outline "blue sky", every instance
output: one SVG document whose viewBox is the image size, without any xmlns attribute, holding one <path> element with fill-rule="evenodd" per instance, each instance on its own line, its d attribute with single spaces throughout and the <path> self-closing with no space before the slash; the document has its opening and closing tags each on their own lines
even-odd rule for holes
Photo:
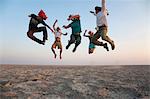
<svg viewBox="0 0 150 99">
<path fill-rule="evenodd" d="M 96 27 L 96 18 L 88 12 L 94 9 L 95 6 L 101 6 L 100 0 L 20 0 L 0 0 L 0 13 L 1 11 L 0 20 L 0 64 L 29 64 L 60 65 L 92 65 L 115 65 L 138 64 L 150 64 L 150 27 L 150 21 L 149 17 L 150 17 L 150 0 L 106 0 L 107 8 L 110 14 L 108 17 L 109 31 L 108 35 L 114 40 L 116 45 L 116 49 L 112 51 L 107 52 L 101 47 L 96 47 L 95 52 L 91 55 L 88 54 L 88 46 L 89 42 L 88 38 L 82 36 L 82 40 L 76 52 L 72 54 L 73 44 L 67 51 L 65 48 L 69 39 L 70 39 L 71 29 L 64 30 L 62 27 L 63 32 L 68 32 L 69 35 L 65 36 L 62 36 L 63 51 L 62 60 L 59 60 L 59 56 L 57 59 L 52 58 L 54 57 L 50 48 L 54 41 L 54 35 L 48 30 L 49 41 L 48 39 L 45 46 L 37 44 L 28 38 L 26 34 L 30 18 L 27 18 L 29 14 L 33 13 L 37 14 L 42 8 L 46 13 L 48 17 L 46 21 L 47 24 L 52 27 L 53 23 L 54 23 L 55 19 L 58 19 L 58 26 L 63 27 L 61 26 L 66 25 L 70 23 L 67 19 L 68 15 L 73 14 L 80 14 L 81 20 L 82 32 L 86 29 L 91 30 L 95 32 L 94 28 Z M 40 38 L 42 37 L 42 32 L 35 35 Z M 60 51 L 55 51 L 58 53 Z"/>
</svg>

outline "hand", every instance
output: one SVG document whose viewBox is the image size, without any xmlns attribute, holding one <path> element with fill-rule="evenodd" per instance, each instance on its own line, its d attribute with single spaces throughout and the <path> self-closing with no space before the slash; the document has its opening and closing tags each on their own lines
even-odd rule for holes
<svg viewBox="0 0 150 99">
<path fill-rule="evenodd" d="M 63 27 L 64 28 L 66 29 L 66 26 L 64 24 Z"/>
<path fill-rule="evenodd" d="M 57 18 L 55 22 L 58 22 Z"/>
<path fill-rule="evenodd" d="M 88 30 L 85 30 L 85 34 L 87 31 Z"/>
<path fill-rule="evenodd" d="M 63 35 L 67 35 L 68 33 L 67 32 Z"/>
<path fill-rule="evenodd" d="M 93 14 L 95 12 L 91 11 L 89 12 Z"/>
</svg>

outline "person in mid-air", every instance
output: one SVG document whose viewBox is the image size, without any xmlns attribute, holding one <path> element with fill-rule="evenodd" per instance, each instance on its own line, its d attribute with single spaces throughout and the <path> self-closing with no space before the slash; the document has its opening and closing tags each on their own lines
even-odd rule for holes
<svg viewBox="0 0 150 99">
<path fill-rule="evenodd" d="M 94 34 L 92 31 L 89 31 L 88 34 L 90 35 L 86 35 L 87 30 L 86 29 L 83 35 L 84 37 L 88 37 L 89 39 L 89 49 L 88 53 L 91 54 L 94 52 L 95 48 L 95 43 L 94 45 L 91 41 Z"/>
<path fill-rule="evenodd" d="M 60 59 L 62 59 L 62 46 L 61 39 L 61 35 L 67 35 L 67 33 L 64 34 L 62 33 L 60 28 L 58 27 L 55 28 L 55 26 L 57 22 L 57 20 L 56 20 L 53 25 L 53 28 L 54 32 L 53 32 L 55 36 L 55 40 L 51 48 L 53 53 L 54 53 L 54 57 L 55 59 L 57 55 L 54 49 L 56 49 L 57 46 L 58 48 L 59 50 L 60 48 Z"/>
<path fill-rule="evenodd" d="M 72 21 L 69 25 L 65 26 L 66 25 L 62 26 L 66 29 L 71 27 L 72 31 L 72 35 L 71 33 L 70 39 L 67 46 L 66 47 L 67 50 L 71 44 L 75 43 L 75 46 L 73 50 L 74 53 L 81 42 L 81 34 L 80 36 L 81 30 L 80 17 L 79 15 L 70 15 L 68 19 L 69 20 L 67 21 L 72 20 Z"/>
<path fill-rule="evenodd" d="M 94 35 L 92 39 L 92 41 L 95 45 L 102 46 L 107 49 L 108 52 L 109 50 L 107 46 L 107 43 L 103 43 L 98 41 L 99 38 L 102 37 L 102 40 L 107 41 L 111 46 L 112 50 L 116 49 L 115 48 L 115 45 L 113 40 L 112 40 L 107 36 L 108 26 L 107 19 L 107 15 L 109 15 L 107 10 L 106 7 L 106 3 L 105 2 L 107 1 L 103 0 L 102 1 L 102 7 L 100 7 L 96 6 L 95 8 L 95 12 L 91 11 L 89 12 L 92 13 L 96 16 L 97 28 L 99 29 L 97 31 Z"/>
<path fill-rule="evenodd" d="M 50 27 L 43 21 L 47 19 L 47 17 L 44 11 L 42 9 L 38 14 L 38 16 L 34 14 L 29 15 L 29 17 L 31 17 L 29 25 L 29 29 L 27 33 L 27 36 L 34 41 L 40 44 L 44 45 L 46 40 L 48 40 L 47 30 L 46 27 L 48 27 L 53 33 L 53 29 L 52 31 L 51 27 Z M 35 33 L 37 32 L 43 32 L 43 40 L 41 40 L 35 37 L 34 34 Z M 45 26 L 39 27 L 38 28 L 38 23 L 39 25 L 40 23 L 44 25 Z"/>
</svg>

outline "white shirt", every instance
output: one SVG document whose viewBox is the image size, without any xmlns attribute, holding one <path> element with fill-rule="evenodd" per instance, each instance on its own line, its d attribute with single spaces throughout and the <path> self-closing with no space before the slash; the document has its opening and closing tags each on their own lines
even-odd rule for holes
<svg viewBox="0 0 150 99">
<path fill-rule="evenodd" d="M 60 39 L 62 34 L 61 31 L 57 32 L 59 31 L 54 31 L 55 37 L 56 39 L 58 36 Z"/>
<path fill-rule="evenodd" d="M 96 17 L 96 20 L 97 26 L 102 26 L 103 25 L 108 26 L 107 20 L 106 16 L 107 18 L 107 11 L 102 12 L 101 10 L 100 13 L 99 11 L 96 15 L 95 13 Z"/>
</svg>

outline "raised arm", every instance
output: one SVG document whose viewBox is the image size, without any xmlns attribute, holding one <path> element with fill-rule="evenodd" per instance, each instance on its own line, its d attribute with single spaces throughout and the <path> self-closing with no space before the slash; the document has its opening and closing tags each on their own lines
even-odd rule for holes
<svg viewBox="0 0 150 99">
<path fill-rule="evenodd" d="M 87 30 L 86 29 L 83 35 L 84 37 L 88 37 L 90 36 L 86 35 Z"/>
<path fill-rule="evenodd" d="M 53 29 L 56 30 L 55 26 L 58 20 L 56 20 L 53 25 Z"/>
<path fill-rule="evenodd" d="M 106 11 L 106 0 L 102 0 L 102 12 Z"/>
</svg>

